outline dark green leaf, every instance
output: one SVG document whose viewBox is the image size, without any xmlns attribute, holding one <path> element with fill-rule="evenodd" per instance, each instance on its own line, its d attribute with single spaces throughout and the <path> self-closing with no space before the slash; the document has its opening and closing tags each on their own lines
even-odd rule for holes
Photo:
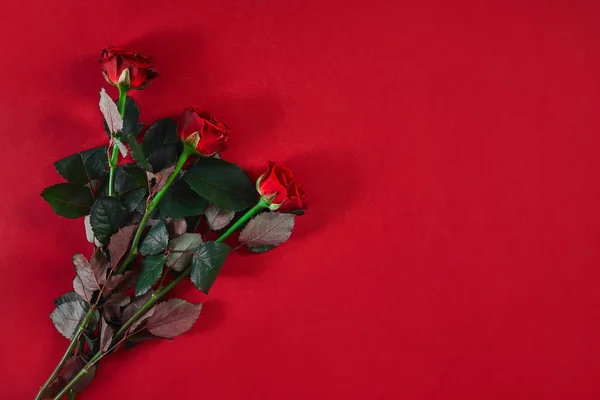
<svg viewBox="0 0 600 400">
<path fill-rule="evenodd" d="M 124 169 L 123 166 L 120 166 L 115 169 L 115 184 L 114 189 L 117 196 L 124 194 L 128 191 L 138 188 L 140 185 L 135 178 Z"/>
<path fill-rule="evenodd" d="M 202 242 L 201 236 L 198 234 L 190 233 L 186 233 L 177 237 L 170 241 L 168 245 L 169 251 L 167 262 L 167 266 L 176 271 L 181 271 L 187 267 L 191 263 L 193 252 L 199 247 Z"/>
<path fill-rule="evenodd" d="M 255 186 L 244 171 L 235 164 L 223 160 L 212 158 L 201 159 L 201 160 L 189 168 L 184 176 L 185 181 L 189 184 L 192 189 L 218 207 L 226 210 L 239 211 L 249 207 L 256 203 L 256 197 Z"/>
<path fill-rule="evenodd" d="M 162 254 L 146 256 L 142 260 L 142 265 L 140 275 L 136 284 L 135 291 L 136 296 L 146 293 L 158 280 L 162 274 L 163 266 L 164 265 L 166 256 Z"/>
<path fill-rule="evenodd" d="M 101 177 L 92 181 L 90 186 L 93 188 L 94 192 L 94 196 L 95 198 L 108 195 L 109 172 L 110 171 L 106 171 Z"/>
<path fill-rule="evenodd" d="M 141 208 L 147 194 L 147 189 L 146 172 L 141 168 L 134 164 L 116 167 L 115 176 L 115 192 L 117 197 L 129 212 L 132 212 Z"/>
<path fill-rule="evenodd" d="M 145 204 L 148 193 L 146 189 L 139 187 L 119 197 L 122 203 L 129 212 L 137 211 L 143 214 L 145 210 Z"/>
<path fill-rule="evenodd" d="M 195 286 L 204 293 L 208 293 L 224 263 L 231 249 L 227 244 L 216 242 L 207 242 L 201 244 L 196 251 L 192 260 L 191 273 L 190 277 Z"/>
<path fill-rule="evenodd" d="M 164 252 L 168 244 L 169 240 L 169 236 L 168 231 L 164 222 L 161 221 L 153 227 L 152 227 L 146 236 L 141 243 L 139 250 L 143 255 L 155 255 Z"/>
<path fill-rule="evenodd" d="M 256 253 L 262 253 L 273 249 L 277 247 L 278 246 L 272 245 L 262 245 L 258 246 L 248 246 L 248 249 L 253 252 Z"/>
<path fill-rule="evenodd" d="M 157 121 L 150 126 L 147 131 L 142 142 L 142 147 L 145 153 L 148 154 L 157 149 L 167 144 L 172 144 L 180 141 L 177 136 L 177 122 L 169 118 L 165 118 Z"/>
<path fill-rule="evenodd" d="M 156 122 L 149 127 L 142 142 L 142 148 L 143 152 L 146 156 L 149 163 L 155 173 L 174 163 L 181 151 L 183 145 L 177 135 L 177 124 L 173 119 L 166 118 Z"/>
<path fill-rule="evenodd" d="M 151 168 L 147 161 L 143 150 L 141 146 L 137 141 L 135 137 L 131 135 L 125 135 L 123 138 L 124 142 L 128 144 L 132 154 L 133 158 L 146 170 L 150 171 Z"/>
<path fill-rule="evenodd" d="M 86 343 L 87 343 L 91 353 L 93 354 L 97 352 L 99 349 L 99 338 L 97 337 L 90 337 L 84 333 L 83 336 Z"/>
<path fill-rule="evenodd" d="M 96 238 L 105 244 L 110 237 L 118 231 L 127 221 L 130 213 L 123 206 L 118 199 L 110 197 L 99 197 L 94 203 L 91 209 L 90 222 Z"/>
<path fill-rule="evenodd" d="M 84 300 L 81 296 L 74 292 L 67 292 L 60 297 L 56 299 L 53 301 L 56 306 L 58 306 L 64 303 L 72 301 L 84 301 Z"/>
<path fill-rule="evenodd" d="M 133 98 L 127 97 L 125 106 L 125 110 L 123 120 L 123 133 L 135 137 L 139 136 L 140 133 L 143 126 L 143 124 L 139 123 L 140 112 L 138 107 Z"/>
<path fill-rule="evenodd" d="M 93 180 L 101 177 L 107 167 L 107 155 L 105 146 L 101 146 L 95 148 L 74 154 L 55 162 L 55 167 L 58 172 L 63 178 L 72 183 L 80 185 L 84 185 L 89 183 Z"/>
<path fill-rule="evenodd" d="M 61 302 L 50 315 L 51 318 L 56 328 L 62 335 L 68 339 L 72 339 L 75 332 L 84 318 L 88 310 L 88 306 L 84 300 L 72 300 Z"/>
<path fill-rule="evenodd" d="M 87 327 L 86 327 L 88 331 L 94 331 L 97 327 L 100 320 L 100 312 L 96 309 L 92 314 L 88 322 Z"/>
<path fill-rule="evenodd" d="M 153 315 L 149 318 L 147 326 L 149 331 L 156 336 L 166 338 L 171 338 L 181 334 L 189 330 L 197 319 L 201 311 L 202 305 L 195 305 L 187 302 L 181 299 L 171 299 L 157 305 Z"/>
<path fill-rule="evenodd" d="M 152 171 L 157 172 L 169 166 L 174 164 L 180 152 L 180 148 L 182 147 L 180 143 L 176 143 L 174 144 L 166 145 L 157 149 L 148 155 L 147 159 L 152 169 Z"/>
<path fill-rule="evenodd" d="M 79 186 L 69 183 L 62 183 L 47 188 L 40 194 L 49 204 L 57 215 L 72 219 L 84 216 L 89 214 L 93 199 L 89 188 Z"/>
<path fill-rule="evenodd" d="M 86 238 L 88 242 L 96 245 L 101 245 L 97 239 L 95 238 L 90 222 L 90 217 L 91 216 L 87 215 L 84 218 L 84 226 L 85 230 Z"/>
<path fill-rule="evenodd" d="M 123 121 L 123 133 L 131 135 L 135 137 L 139 136 L 143 126 L 143 124 L 139 123 L 139 118 L 140 114 L 139 109 L 133 98 L 127 96 Z M 110 138 L 110 132 L 107 124 L 105 121 L 104 127 L 107 134 Z M 118 105 L 118 98 L 113 101 Z"/>
<path fill-rule="evenodd" d="M 143 169 L 143 168 L 136 164 L 130 163 L 132 164 L 126 164 L 122 166 L 125 171 L 126 172 L 133 177 L 139 186 L 148 189 L 147 175 L 147 171 Z"/>
<path fill-rule="evenodd" d="M 184 180 L 180 179 L 173 183 L 165 193 L 159 205 L 160 212 L 166 217 L 175 218 L 180 218 L 202 214 L 207 205 L 207 201 L 192 190 Z"/>
<path fill-rule="evenodd" d="M 197 229 L 202 219 L 202 215 L 196 215 L 189 217 L 185 217 L 185 218 L 187 225 L 187 232 L 194 233 Z"/>
</svg>

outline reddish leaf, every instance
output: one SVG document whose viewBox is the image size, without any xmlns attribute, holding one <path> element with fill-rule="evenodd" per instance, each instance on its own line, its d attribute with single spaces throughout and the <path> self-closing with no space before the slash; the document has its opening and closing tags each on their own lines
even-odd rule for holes
<svg viewBox="0 0 600 400">
<path fill-rule="evenodd" d="M 171 240 L 168 245 L 169 253 L 166 263 L 166 266 L 176 271 L 182 271 L 190 264 L 193 256 L 193 252 L 199 247 L 202 242 L 201 236 L 198 234 L 190 233 L 186 233 L 176 238 Z"/>
<path fill-rule="evenodd" d="M 158 193 L 164 186 L 169 176 L 174 172 L 175 166 L 171 166 L 166 168 L 155 174 L 148 172 L 147 174 L 149 182 L 155 179 L 155 184 L 151 187 L 151 191 L 150 191 L 152 195 Z"/>
<path fill-rule="evenodd" d="M 108 306 L 114 306 L 123 307 L 130 303 L 131 298 L 127 295 L 124 293 L 121 292 L 113 294 L 106 302 L 105 305 Z"/>
<path fill-rule="evenodd" d="M 109 143 L 109 147 L 112 149 L 115 145 L 116 146 L 121 154 L 122 157 L 126 157 L 128 153 L 127 147 L 120 140 L 115 137 L 112 137 Z"/>
<path fill-rule="evenodd" d="M 64 378 L 59 376 L 51 383 L 51 385 L 46 388 L 42 393 L 42 398 L 45 399 L 53 399 L 62 389 L 65 385 L 66 383 Z"/>
<path fill-rule="evenodd" d="M 138 226 L 137 223 L 133 225 L 129 225 L 119 229 L 118 232 L 113 235 L 110 240 L 110 244 L 108 246 L 108 250 L 111 256 L 110 269 L 116 267 L 129 248 L 134 236 Z"/>
<path fill-rule="evenodd" d="M 135 282 L 137 278 L 134 271 L 127 271 L 123 274 L 119 274 L 111 276 L 107 281 L 105 286 L 104 293 L 105 297 L 118 286 L 123 290 L 129 289 L 135 286 Z"/>
<path fill-rule="evenodd" d="M 243 243 L 250 247 L 263 246 L 276 246 L 288 240 L 292 232 L 294 225 L 294 221 L 295 215 L 275 212 L 267 212 L 258 215 L 251 220 L 240 233 L 239 240 Z"/>
<path fill-rule="evenodd" d="M 131 349 L 140 343 L 144 341 L 150 340 L 163 339 L 153 335 L 149 332 L 147 330 L 143 330 L 143 331 L 137 333 L 132 336 L 129 336 L 126 341 L 124 345 L 125 349 Z M 165 339 L 168 340 L 173 340 L 171 339 Z"/>
<path fill-rule="evenodd" d="M 137 297 L 132 300 L 131 303 L 126 306 L 121 317 L 121 321 L 123 324 L 129 320 L 150 298 L 153 292 L 149 292 L 145 294 Z M 149 310 L 130 327 L 131 331 L 136 329 L 148 318 L 154 313 L 155 307 L 153 307 Z"/>
<path fill-rule="evenodd" d="M 117 133 L 123 129 L 123 120 L 115 103 L 106 92 L 103 87 L 100 92 L 100 99 L 99 106 L 108 127 L 111 133 Z"/>
<path fill-rule="evenodd" d="M 182 235 L 187 232 L 187 222 L 185 218 L 180 218 L 182 219 L 172 219 L 168 220 L 167 225 L 170 236 L 172 238 Z"/>
<path fill-rule="evenodd" d="M 80 372 L 83 367 L 87 364 L 87 359 L 82 355 L 77 356 L 69 358 L 65 363 L 62 372 L 62 377 L 68 382 Z M 96 372 L 96 364 L 94 364 L 82 378 L 73 386 L 73 390 L 77 392 L 82 392 L 92 380 Z"/>
<path fill-rule="evenodd" d="M 124 293 L 118 292 L 108 297 L 107 301 L 104 305 L 104 310 L 103 312 L 104 316 L 108 321 L 116 323 L 120 322 L 123 307 L 130 303 L 131 298 Z"/>
<path fill-rule="evenodd" d="M 136 331 L 139 326 L 154 314 L 156 307 L 156 305 L 155 305 L 143 314 L 137 321 L 132 324 L 130 328 L 131 332 Z"/>
<path fill-rule="evenodd" d="M 106 279 L 105 274 L 108 267 L 109 262 L 105 256 L 101 249 L 96 249 L 92 255 L 90 260 L 90 264 L 96 276 L 97 276 L 99 280 L 101 275 L 101 282 L 104 283 Z M 104 274 L 101 274 L 102 271 Z"/>
<path fill-rule="evenodd" d="M 155 336 L 166 338 L 170 338 L 182 334 L 190 329 L 198 317 L 203 304 L 195 305 L 181 299 L 171 299 L 158 304 L 153 314 L 149 319 L 147 328 Z"/>
<path fill-rule="evenodd" d="M 89 303 L 90 303 L 94 291 L 86 289 L 83 284 L 81 278 L 77 275 L 76 274 L 73 281 L 73 285 L 74 291 Z"/>
<path fill-rule="evenodd" d="M 123 312 L 122 319 L 122 323 L 124 323 L 150 299 L 152 292 L 149 292 L 141 296 L 134 297 L 131 301 L 125 308 Z"/>
<path fill-rule="evenodd" d="M 110 348 L 114 332 L 113 328 L 103 319 L 101 323 L 100 340 L 100 348 L 102 352 L 107 352 Z"/>
<path fill-rule="evenodd" d="M 78 253 L 73 256 L 73 262 L 75 266 L 76 273 L 81 285 L 88 291 L 94 291 L 99 290 L 106 281 L 106 273 L 108 266 L 108 262 L 100 249 L 96 249 L 93 254 L 90 263 L 82 254 Z M 79 294 L 77 288 L 74 287 L 75 291 Z"/>
<path fill-rule="evenodd" d="M 235 215 L 235 212 L 221 209 L 213 205 L 210 205 L 205 209 L 204 214 L 206 217 L 209 228 L 214 231 L 222 229 L 228 225 L 233 219 Z"/>
<path fill-rule="evenodd" d="M 117 324 L 120 322 L 122 312 L 121 307 L 112 305 L 108 305 L 110 306 L 105 306 L 103 309 L 103 315 L 106 320 L 112 323 Z"/>
</svg>

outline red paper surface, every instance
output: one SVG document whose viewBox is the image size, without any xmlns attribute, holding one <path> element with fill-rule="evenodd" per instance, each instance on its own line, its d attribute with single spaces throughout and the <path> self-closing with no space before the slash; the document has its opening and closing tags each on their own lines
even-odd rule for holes
<svg viewBox="0 0 600 400">
<path fill-rule="evenodd" d="M 109 44 L 133 47 L 153 55 L 161 75 L 149 89 L 134 93 L 145 123 L 179 112 L 188 105 L 203 105 L 233 127 L 232 148 L 222 156 L 256 172 L 272 157 L 291 166 L 309 195 L 310 211 L 299 220 L 291 241 L 274 251 L 254 256 L 235 254 L 229 260 L 209 296 L 203 296 L 187 283 L 176 294 L 205 305 L 196 327 L 176 340 L 147 343 L 106 359 L 82 399 L 516 399 L 600 399 L 600 210 L 599 160 L 600 3 L 593 1 L 218 1 L 8 0 L 3 3 L 0 27 L 0 61 L 2 125 L 0 227 L 0 399 L 32 399 L 68 345 L 49 320 L 53 299 L 70 289 L 73 273 L 71 254 L 89 251 L 82 221 L 57 218 L 38 193 L 61 180 L 51 165 L 55 160 L 105 141 L 97 97 L 101 86 L 116 94 L 103 80 L 97 60 L 101 49 Z"/>
</svg>

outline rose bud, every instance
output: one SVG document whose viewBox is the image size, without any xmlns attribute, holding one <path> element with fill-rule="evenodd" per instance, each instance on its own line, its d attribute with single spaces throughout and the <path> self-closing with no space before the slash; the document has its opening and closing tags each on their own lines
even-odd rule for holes
<svg viewBox="0 0 600 400">
<path fill-rule="evenodd" d="M 183 114 L 178 129 L 178 135 L 184 143 L 194 149 L 200 156 L 210 157 L 227 149 L 230 138 L 230 128 L 224 123 L 205 110 L 194 107 L 188 107 Z"/>
<path fill-rule="evenodd" d="M 268 169 L 266 173 L 260 176 L 256 184 L 257 190 L 260 194 L 264 202 L 269 205 L 269 209 L 283 212 L 287 212 L 306 209 L 305 194 L 303 188 L 295 178 L 290 170 L 286 167 L 273 161 L 269 161 Z"/>
<path fill-rule="evenodd" d="M 126 91 L 130 89 L 143 89 L 149 85 L 153 79 L 159 75 L 153 68 L 153 61 L 151 57 L 132 50 L 110 46 L 102 51 L 100 62 L 102 65 L 102 72 L 107 82 L 110 84 L 118 86 Z"/>
</svg>

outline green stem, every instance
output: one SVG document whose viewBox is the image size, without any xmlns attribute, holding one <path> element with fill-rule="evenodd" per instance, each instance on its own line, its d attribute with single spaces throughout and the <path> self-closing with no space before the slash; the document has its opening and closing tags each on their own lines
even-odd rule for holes
<svg viewBox="0 0 600 400">
<path fill-rule="evenodd" d="M 114 336 L 115 339 L 127 331 L 131 326 L 134 323 L 141 317 L 163 296 L 181 281 L 190 274 L 191 270 L 192 269 L 188 268 L 161 290 L 158 292 L 153 294 L 151 298 L 135 313 L 128 320 L 117 332 Z M 61 391 L 61 392 L 54 397 L 54 400 L 59 400 L 88 372 L 89 368 L 106 354 L 99 350 L 82 369 Z"/>
<path fill-rule="evenodd" d="M 162 297 L 166 294 L 182 280 L 191 273 L 191 268 L 188 267 L 172 281 L 161 290 L 153 294 L 149 300 L 135 313 L 126 322 L 114 336 L 117 337 L 124 333 L 134 323 L 142 316 Z M 243 216 L 229 229 L 219 237 L 216 241 L 221 242 L 239 227 L 263 209 L 268 207 L 268 204 L 261 199 L 259 202 Z"/>
<path fill-rule="evenodd" d="M 47 387 L 49 387 L 59 374 L 65 363 L 71 356 L 77 345 L 78 345 L 81 334 L 85 328 L 89 319 L 93 313 L 95 309 L 94 308 L 90 308 L 79 327 L 64 354 L 54 370 L 48 379 L 40 389 L 34 400 L 42 400 L 43 392 Z"/>
<path fill-rule="evenodd" d="M 73 377 L 69 383 L 52 399 L 59 400 L 69 392 L 72 388 L 82 377 L 88 373 L 89 369 L 97 360 L 101 358 L 103 352 L 99 351 L 93 356 L 90 360 L 79 372 L 75 377 Z"/>
<path fill-rule="evenodd" d="M 163 187 L 155 196 L 146 207 L 146 210 L 138 227 L 130 249 L 126 257 L 117 271 L 117 273 L 122 273 L 127 267 L 138 253 L 138 246 L 145 227 L 150 217 L 166 192 L 178 175 L 188 158 L 195 153 L 194 149 L 184 144 L 184 149 L 173 172 L 167 179 Z"/>
<path fill-rule="evenodd" d="M 123 325 L 115 335 L 116 338 L 121 335 L 127 331 L 130 327 L 134 323 L 140 318 L 162 297 L 166 294 L 182 280 L 190 274 L 191 270 L 190 268 L 187 268 L 172 281 L 161 290 L 153 294 L 149 300 L 135 313 L 131 316 L 129 320 Z"/>
<path fill-rule="evenodd" d="M 82 353 L 84 349 L 84 341 L 80 339 L 77 347 L 74 353 L 74 356 L 76 356 Z M 74 389 L 71 389 L 69 393 L 69 395 L 68 399 L 71 400 L 75 400 L 77 393 Z"/>
<path fill-rule="evenodd" d="M 115 172 L 118 165 L 118 157 L 119 151 L 117 146 L 114 146 L 112 152 L 111 156 L 109 160 L 109 169 L 110 167 L 109 176 L 109 197 L 115 197 L 114 187 L 115 185 Z M 125 110 L 127 95 L 127 90 L 122 90 L 119 86 L 119 92 L 118 109 L 120 114 L 123 119 Z"/>
<path fill-rule="evenodd" d="M 78 344 L 77 349 L 75 351 L 74 356 L 80 355 L 82 351 L 83 353 L 85 342 L 80 340 Z"/>
<path fill-rule="evenodd" d="M 188 267 L 172 281 L 161 290 L 153 294 L 149 300 L 135 313 L 127 320 L 114 336 L 113 342 L 120 336 L 124 334 L 131 326 L 149 310 L 153 307 L 155 303 L 191 273 L 191 268 Z M 258 203 L 245 214 L 229 229 L 219 237 L 216 241 L 221 242 L 233 232 L 251 218 L 263 209 L 268 208 L 268 204 L 261 198 Z M 53 400 L 58 400 L 68 392 L 87 372 L 92 365 L 106 354 L 98 351 L 86 365 L 63 389 Z M 165 185 L 170 184 L 169 179 L 172 183 L 172 174 Z M 180 159 L 184 158 L 185 150 Z M 178 171 L 176 166 L 175 176 Z M 182 166 L 185 162 L 185 159 L 181 164 Z M 138 227 L 138 232 L 142 229 Z M 149 214 L 147 209 L 146 215 Z"/>
<path fill-rule="evenodd" d="M 236 230 L 264 208 L 268 208 L 268 204 L 261 198 L 258 203 L 245 214 L 237 221 L 224 233 L 215 241 L 221 242 Z"/>
<path fill-rule="evenodd" d="M 108 193 L 110 197 L 115 197 L 115 190 L 114 192 L 115 184 L 115 176 L 116 168 L 118 164 L 118 158 L 119 150 L 117 146 L 114 146 L 112 152 L 111 158 L 109 160 L 109 184 Z"/>
<path fill-rule="evenodd" d="M 122 90 L 119 86 L 119 94 L 118 109 L 120 113 L 122 118 L 124 118 L 125 106 L 126 106 L 127 90 Z"/>
<path fill-rule="evenodd" d="M 190 274 L 191 270 L 192 269 L 188 268 L 160 291 L 153 294 L 151 298 L 135 313 L 128 320 L 117 332 L 114 336 L 115 339 L 124 333 L 158 301 L 162 297 L 181 281 Z M 54 400 L 60 400 L 89 370 L 93 364 L 103 357 L 106 353 L 103 354 L 102 351 L 98 351 L 82 369 L 61 391 L 61 392 L 54 397 Z"/>
</svg>

